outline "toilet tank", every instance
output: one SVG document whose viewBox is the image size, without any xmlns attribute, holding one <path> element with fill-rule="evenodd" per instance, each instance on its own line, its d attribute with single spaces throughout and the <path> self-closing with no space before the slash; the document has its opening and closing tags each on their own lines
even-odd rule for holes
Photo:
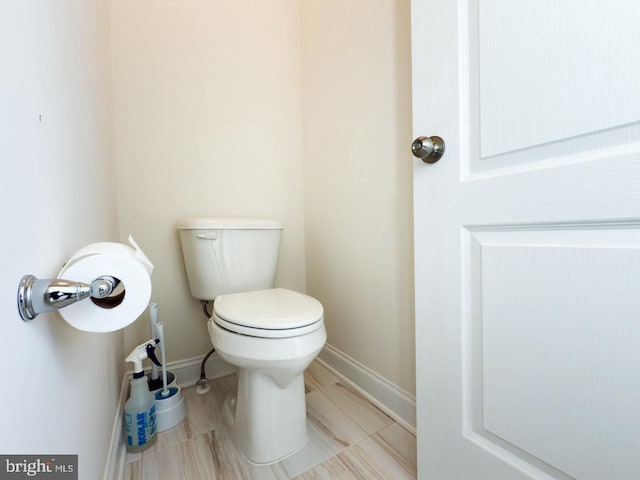
<svg viewBox="0 0 640 480">
<path fill-rule="evenodd" d="M 283 225 L 276 220 L 200 217 L 182 219 L 177 225 L 180 235 L 184 261 L 191 293 L 196 298 L 202 300 L 214 300 L 218 295 L 270 288 L 274 285 L 281 236 Z"/>
</svg>

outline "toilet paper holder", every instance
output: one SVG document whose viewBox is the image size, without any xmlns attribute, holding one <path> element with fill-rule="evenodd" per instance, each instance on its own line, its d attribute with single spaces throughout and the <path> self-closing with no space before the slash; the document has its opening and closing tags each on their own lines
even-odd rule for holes
<svg viewBox="0 0 640 480">
<path fill-rule="evenodd" d="M 60 279 L 39 279 L 32 275 L 24 275 L 19 284 L 17 298 L 18 310 L 23 321 L 32 321 L 38 314 L 57 310 L 87 298 L 100 299 L 105 299 L 114 293 L 118 293 L 118 297 L 124 297 L 124 288 L 117 289 L 122 284 L 117 278 L 106 275 L 98 277 L 90 284 Z M 110 308 L 117 304 L 107 302 L 103 307 Z M 118 290 L 123 290 L 119 294 Z"/>
</svg>

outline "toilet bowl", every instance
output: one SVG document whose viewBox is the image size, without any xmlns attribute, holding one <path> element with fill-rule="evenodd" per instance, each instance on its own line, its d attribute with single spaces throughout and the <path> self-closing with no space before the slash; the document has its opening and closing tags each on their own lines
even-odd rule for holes
<svg viewBox="0 0 640 480">
<path fill-rule="evenodd" d="M 273 287 L 282 227 L 281 223 L 271 220 L 196 217 L 184 219 L 178 225 L 187 275 L 192 295 L 199 300 L 214 301 L 213 313 L 207 324 L 212 343 L 220 357 L 238 369 L 238 388 L 236 397 L 225 400 L 225 411 L 229 411 L 235 440 L 240 450 L 250 462 L 260 465 L 275 463 L 291 455 L 303 447 L 307 440 L 305 395 L 303 372 L 324 346 L 326 339 L 322 305 L 314 298 L 291 290 Z"/>
<path fill-rule="evenodd" d="M 222 359 L 238 368 L 238 390 L 236 399 L 227 401 L 236 408 L 233 417 L 233 433 L 238 447 L 253 464 L 269 464 L 282 460 L 302 448 L 307 440 L 305 395 L 303 373 L 325 344 L 326 336 L 321 303 L 311 297 L 285 289 L 268 289 L 259 291 L 218 296 L 214 304 L 214 314 L 207 324 L 212 342 Z"/>
</svg>

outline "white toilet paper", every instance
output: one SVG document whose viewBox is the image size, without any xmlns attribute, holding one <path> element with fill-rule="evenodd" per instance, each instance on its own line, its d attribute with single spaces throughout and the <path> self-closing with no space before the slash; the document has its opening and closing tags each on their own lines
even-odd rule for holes
<svg viewBox="0 0 640 480">
<path fill-rule="evenodd" d="M 149 275 L 151 275 L 154 267 L 144 253 L 137 244 L 131 235 L 127 238 L 132 247 L 120 243 L 108 242 L 101 242 L 88 245 L 74 253 L 65 266 L 70 263 L 82 257 L 95 254 L 106 254 L 121 255 L 124 257 L 130 257 L 137 260 L 144 265 L 147 270 Z"/>
<path fill-rule="evenodd" d="M 124 287 L 124 296 L 119 304 L 110 308 L 98 305 L 90 298 L 58 310 L 62 317 L 73 327 L 87 332 L 111 332 L 122 328 L 134 322 L 147 307 L 151 296 L 151 283 L 150 276 L 154 267 L 130 236 L 129 241 L 135 248 L 117 243 L 104 242 L 88 245 L 75 253 L 58 274 L 58 278 L 90 284 L 100 276 L 112 276 L 121 281 Z"/>
</svg>

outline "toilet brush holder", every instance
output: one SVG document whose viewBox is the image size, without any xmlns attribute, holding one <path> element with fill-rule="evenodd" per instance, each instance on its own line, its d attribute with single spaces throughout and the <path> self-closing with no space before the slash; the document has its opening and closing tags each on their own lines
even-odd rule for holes
<svg viewBox="0 0 640 480">
<path fill-rule="evenodd" d="M 180 387 L 176 385 L 169 386 L 166 390 L 162 389 L 155 391 L 156 405 L 156 424 L 158 432 L 166 431 L 176 426 L 186 418 L 187 413 L 186 406 Z"/>
<path fill-rule="evenodd" d="M 163 379 L 161 375 L 157 378 L 152 378 L 152 374 L 148 372 L 147 376 L 148 386 L 150 391 L 156 393 L 154 392 L 158 390 L 163 389 L 164 385 L 163 384 Z M 167 386 L 177 386 L 176 376 L 172 371 L 167 371 Z"/>
</svg>

